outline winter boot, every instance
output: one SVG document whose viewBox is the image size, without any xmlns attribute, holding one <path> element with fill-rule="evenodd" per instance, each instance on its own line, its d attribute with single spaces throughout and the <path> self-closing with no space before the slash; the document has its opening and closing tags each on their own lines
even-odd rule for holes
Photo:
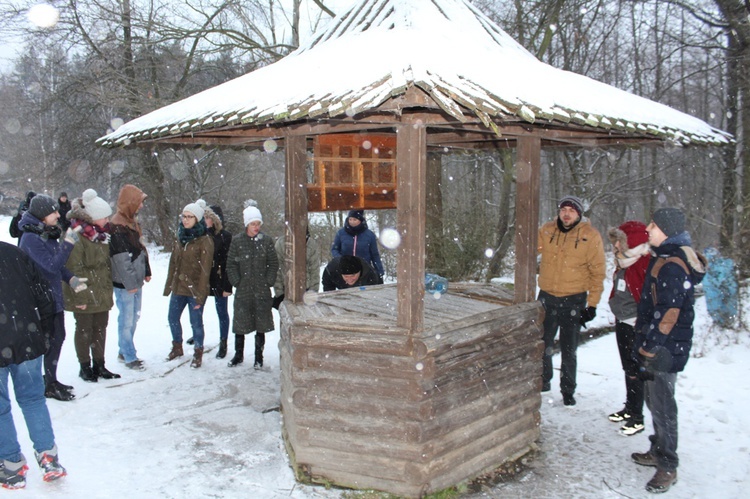
<svg viewBox="0 0 750 499">
<path fill-rule="evenodd" d="M 35 453 L 37 461 L 43 474 L 43 480 L 47 482 L 56 480 L 67 475 L 66 469 L 59 464 L 56 444 L 53 449 L 39 453 Z"/>
<path fill-rule="evenodd" d="M 21 460 L 18 462 L 13 462 L 6 460 L 0 460 L 0 486 L 7 489 L 20 489 L 26 487 L 26 474 L 29 468 L 23 455 L 21 455 Z"/>
<path fill-rule="evenodd" d="M 200 368 L 202 364 L 202 358 L 204 349 L 205 348 L 201 347 L 200 348 L 196 347 L 194 350 L 194 355 L 190 365 L 191 368 Z"/>
<path fill-rule="evenodd" d="M 99 378 L 106 379 L 117 379 L 121 378 L 121 375 L 112 372 L 106 369 L 104 361 L 99 362 L 94 360 L 93 367 L 93 371 L 95 375 Z"/>
<path fill-rule="evenodd" d="M 176 358 L 181 357 L 184 355 L 182 343 L 174 341 L 172 343 L 172 348 L 165 360 L 170 361 Z"/>
<path fill-rule="evenodd" d="M 564 393 L 562 394 L 563 400 L 563 402 L 565 406 L 574 406 L 576 405 L 576 401 L 573 394 L 568 394 Z"/>
<path fill-rule="evenodd" d="M 226 357 L 227 353 L 227 339 L 222 339 L 221 341 L 220 339 L 219 349 L 216 355 L 217 360 L 218 359 L 222 359 Z"/>
<path fill-rule="evenodd" d="M 668 471 L 657 469 L 657 471 L 650 481 L 646 484 L 646 491 L 653 493 L 663 493 L 668 491 L 672 485 L 677 482 L 677 474 L 676 470 L 672 471 Z"/>
<path fill-rule="evenodd" d="M 62 384 L 59 384 L 54 381 L 51 381 L 46 384 L 45 393 L 45 398 L 51 398 L 62 401 L 70 401 L 74 399 L 75 395 L 68 390 L 64 388 Z"/>
<path fill-rule="evenodd" d="M 228 366 L 231 367 L 235 367 L 240 364 L 244 362 L 244 350 L 245 336 L 237 334 L 235 336 L 235 354 L 233 358 L 229 361 Z"/>
<path fill-rule="evenodd" d="M 263 353 L 265 341 L 265 333 L 256 333 L 255 340 L 255 356 L 254 369 L 258 370 L 262 369 L 263 363 Z"/>
<path fill-rule="evenodd" d="M 635 463 L 644 466 L 649 466 L 656 467 L 657 465 L 656 459 L 652 453 L 649 451 L 645 453 L 632 453 L 631 458 Z"/>
<path fill-rule="evenodd" d="M 81 363 L 81 368 L 79 374 L 80 378 L 87 382 L 98 382 L 98 376 L 94 372 L 90 364 L 88 363 Z"/>
</svg>

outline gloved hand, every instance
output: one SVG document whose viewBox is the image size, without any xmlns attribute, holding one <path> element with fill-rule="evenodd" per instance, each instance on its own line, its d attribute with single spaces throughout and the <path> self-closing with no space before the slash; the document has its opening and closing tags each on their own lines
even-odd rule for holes
<svg viewBox="0 0 750 499">
<path fill-rule="evenodd" d="M 590 306 L 585 309 L 581 311 L 580 324 L 581 326 L 586 327 L 586 324 L 592 320 L 596 317 L 596 307 Z"/>
<path fill-rule="evenodd" d="M 74 291 L 74 292 L 78 293 L 84 290 L 88 287 L 86 283 L 88 280 L 88 278 L 81 278 L 74 276 L 69 280 L 69 284 Z"/>
<path fill-rule="evenodd" d="M 83 227 L 79 225 L 79 226 L 70 229 L 66 231 L 65 241 L 73 245 L 79 240 L 79 233 L 82 231 Z"/>
<path fill-rule="evenodd" d="M 280 295 L 273 297 L 272 307 L 278 310 L 281 303 L 284 300 L 285 294 L 280 294 Z"/>
</svg>

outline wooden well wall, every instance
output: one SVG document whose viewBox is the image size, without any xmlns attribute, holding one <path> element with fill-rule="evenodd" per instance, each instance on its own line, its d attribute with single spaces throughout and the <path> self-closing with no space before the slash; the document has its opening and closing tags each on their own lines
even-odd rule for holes
<svg viewBox="0 0 750 499">
<path fill-rule="evenodd" d="M 287 304 L 282 308 L 281 353 L 281 405 L 284 421 L 284 436 L 293 467 L 305 479 L 359 489 L 375 489 L 407 497 L 417 497 L 443 489 L 476 476 L 526 452 L 538 438 L 542 350 L 541 308 L 537 302 L 514 305 L 502 305 L 460 296 L 444 295 L 438 303 L 427 303 L 425 331 L 414 333 L 395 327 L 395 317 L 389 317 L 382 310 L 394 310 L 388 302 L 395 297 L 395 288 L 377 290 L 337 292 L 306 305 Z"/>
</svg>

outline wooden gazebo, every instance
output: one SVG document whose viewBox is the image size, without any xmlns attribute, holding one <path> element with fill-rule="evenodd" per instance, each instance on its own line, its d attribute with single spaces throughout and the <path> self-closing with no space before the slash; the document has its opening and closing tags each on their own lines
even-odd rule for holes
<svg viewBox="0 0 750 499">
<path fill-rule="evenodd" d="M 298 477 L 345 486 L 376 489 L 416 498 L 475 476 L 527 451 L 539 435 L 542 306 L 535 301 L 536 238 L 539 215 L 540 152 L 542 147 L 600 147 L 649 144 L 722 145 L 732 140 L 728 135 L 691 116 L 581 76 L 552 68 L 537 60 L 466 0 L 361 0 L 306 45 L 276 63 L 133 120 L 98 140 L 105 147 L 195 146 L 260 148 L 271 139 L 286 150 L 287 294 L 281 313 L 281 404 L 286 445 Z M 489 285 L 452 283 L 448 293 L 436 300 L 424 293 L 426 184 L 428 169 L 440 167 L 426 153 L 470 148 L 515 148 L 517 165 L 515 250 L 517 261 L 514 292 Z M 305 230 L 308 211 L 354 208 L 396 208 L 398 217 L 397 284 L 319 294 L 305 294 Z"/>
</svg>

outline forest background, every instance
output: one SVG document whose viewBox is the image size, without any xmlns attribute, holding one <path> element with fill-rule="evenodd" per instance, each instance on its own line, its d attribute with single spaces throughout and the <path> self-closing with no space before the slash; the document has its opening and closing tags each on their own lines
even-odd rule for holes
<svg viewBox="0 0 750 499">
<path fill-rule="evenodd" d="M 61 0 L 39 5 L 38 0 L 0 0 L 0 42 L 18 48 L 11 61 L 0 69 L 0 213 L 12 214 L 29 189 L 57 197 L 62 190 L 74 197 L 91 187 L 113 203 L 124 183 L 138 184 L 149 196 L 142 218 L 147 238 L 169 249 L 181 208 L 198 197 L 223 207 L 230 231 L 240 231 L 243 201 L 255 198 L 264 215 L 264 231 L 278 238 L 284 231 L 284 154 L 279 150 L 181 149 L 102 149 L 94 141 L 123 122 L 269 64 L 290 53 L 307 37 L 355 0 Z M 543 150 L 541 221 L 555 216 L 557 199 L 569 193 L 583 198 L 593 224 L 602 232 L 631 218 L 646 221 L 658 206 L 677 206 L 685 209 L 696 248 L 714 246 L 737 261 L 742 276 L 750 276 L 750 252 L 742 251 L 750 236 L 750 165 L 750 154 L 744 148 L 750 135 L 750 5 L 740 0 L 477 0 L 472 2 L 544 63 L 584 75 L 689 113 L 735 135 L 736 144 L 720 149 L 667 145 L 655 148 Z M 441 176 L 431 178 L 433 195 L 428 200 L 428 269 L 452 279 L 488 279 L 506 273 L 514 264 L 513 245 L 515 193 L 514 152 L 506 150 L 441 155 Z M 325 259 L 336 230 L 343 225 L 344 212 L 311 217 L 311 231 Z M 369 213 L 372 227 L 396 226 L 395 209 Z M 382 248 L 388 275 L 395 275 L 395 252 Z"/>
</svg>

